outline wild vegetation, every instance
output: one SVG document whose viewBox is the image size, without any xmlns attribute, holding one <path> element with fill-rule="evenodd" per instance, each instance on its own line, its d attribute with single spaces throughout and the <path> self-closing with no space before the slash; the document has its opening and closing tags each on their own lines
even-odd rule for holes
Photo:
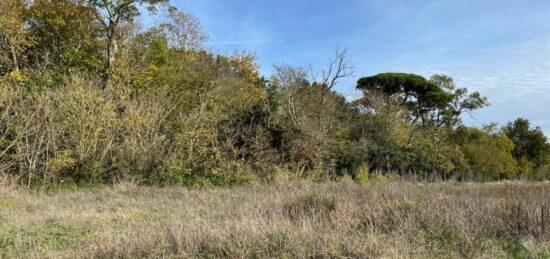
<svg viewBox="0 0 550 259">
<path fill-rule="evenodd" d="M 42 194 L 17 187 L 0 188 L 0 258 L 261 258 L 538 258 L 550 257 L 549 184 L 520 182 L 439 184 L 415 184 L 408 182 L 396 182 L 363 186 L 350 182 L 345 183 L 278 180 L 272 184 L 198 190 L 168 187 L 163 188 L 139 186 L 124 183 L 104 188 Z"/>
<path fill-rule="evenodd" d="M 254 53 L 242 52 L 222 56 L 203 47 L 207 37 L 197 18 L 172 6 L 168 0 L 0 0 L 0 258 L 302 258 L 306 257 L 333 258 L 441 258 L 550 258 L 550 184 L 550 145 L 542 131 L 522 117 L 505 125 L 489 124 L 479 128 L 464 125 L 462 117 L 490 105 L 482 94 L 456 85 L 451 76 L 439 74 L 427 78 L 419 75 L 395 72 L 359 76 L 356 87 L 362 98 L 347 99 L 334 89 L 357 72 L 349 62 L 347 49 L 338 47 L 324 69 L 316 70 L 277 64 L 274 75 L 261 75 Z M 149 12 L 155 20 L 145 26 L 139 23 L 140 12 Z"/>
<path fill-rule="evenodd" d="M 550 147 L 542 131 L 521 118 L 505 126 L 491 125 L 481 128 L 462 125 L 461 116 L 488 105 L 488 100 L 479 93 L 457 87 L 451 77 L 437 74 L 429 78 L 405 73 L 386 73 L 362 77 L 356 85 L 364 97 L 350 101 L 334 90 L 337 84 L 354 73 L 345 49 L 338 49 L 324 70 L 316 71 L 286 66 L 277 66 L 275 75 L 262 76 L 252 53 L 236 53 L 230 56 L 213 53 L 202 47 L 207 38 L 197 18 L 177 9 L 164 0 L 5 0 L 0 4 L 0 174 L 28 187 L 53 188 L 61 184 L 111 184 L 126 181 L 147 185 L 224 186 L 242 183 L 269 181 L 282 173 L 291 173 L 295 178 L 322 179 L 351 178 L 358 182 L 369 181 L 374 173 L 390 173 L 407 179 L 438 180 L 490 180 L 523 178 L 541 180 L 550 177 Z M 140 12 L 154 12 L 158 21 L 144 30 L 136 20 Z"/>
</svg>

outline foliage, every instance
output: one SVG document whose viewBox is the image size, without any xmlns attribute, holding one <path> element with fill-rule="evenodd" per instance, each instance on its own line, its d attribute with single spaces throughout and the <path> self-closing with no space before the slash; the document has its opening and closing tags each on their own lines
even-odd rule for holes
<svg viewBox="0 0 550 259">
<path fill-rule="evenodd" d="M 115 68 L 117 56 L 119 49 L 118 45 L 121 38 L 121 26 L 125 23 L 130 23 L 141 13 L 137 5 L 147 5 L 147 9 L 151 11 L 156 11 L 156 5 L 167 2 L 169 0 L 87 0 L 88 5 L 96 10 L 95 15 L 99 24 L 102 28 L 107 41 L 107 50 L 106 65 L 107 75 L 110 76 L 110 74 Z"/>
<path fill-rule="evenodd" d="M 24 1 L 22 0 L 5 0 L 0 3 L 0 76 L 8 74 L 14 70 L 19 70 L 23 65 L 25 61 L 24 53 L 28 47 L 33 44 L 33 39 L 28 31 L 25 27 L 26 19 L 25 19 L 28 9 Z"/>
<path fill-rule="evenodd" d="M 483 177 L 488 177 L 488 179 L 499 179 L 514 176 L 516 173 L 517 162 L 512 155 L 512 151 L 514 147 L 513 142 L 502 132 L 494 132 L 490 127 L 483 130 L 472 128 L 460 127 L 456 132 L 456 137 L 460 139 L 459 142 L 473 173 L 481 173 Z"/>
<path fill-rule="evenodd" d="M 496 126 L 483 129 L 462 126 L 461 115 L 488 106 L 487 99 L 478 93 L 457 87 L 450 76 L 434 75 L 429 80 L 419 75 L 400 73 L 385 73 L 361 78 L 356 85 L 365 94 L 358 100 L 349 100 L 335 90 L 337 83 L 353 74 L 345 49 L 338 49 L 325 69 L 306 69 L 282 65 L 275 67 L 275 75 L 262 77 L 254 53 L 236 52 L 230 55 L 217 54 L 202 47 L 206 37 L 197 18 L 172 6 L 165 0 L 39 0 L 33 1 L 9 0 L 0 2 L 0 177 L 30 187 L 97 185 L 129 181 L 144 184 L 202 186 L 229 185 L 284 178 L 335 179 L 352 180 L 360 184 L 388 180 L 384 173 L 417 179 L 489 180 L 518 177 L 544 179 L 549 177 L 550 147 L 540 128 L 531 129 L 528 120 L 520 119 L 500 129 Z M 161 10 L 159 23 L 143 31 L 136 20 L 143 4 L 151 11 Z"/>
<path fill-rule="evenodd" d="M 37 69 L 47 69 L 51 66 L 59 76 L 76 72 L 78 71 L 83 72 L 85 71 L 99 73 L 103 67 L 101 48 L 102 50 L 102 42 L 97 39 L 101 36 L 101 28 L 95 21 L 95 9 L 81 5 L 71 0 L 36 0 L 30 8 L 29 13 L 29 31 L 35 39 L 35 43 L 29 51 L 32 53 L 31 66 Z"/>
<path fill-rule="evenodd" d="M 506 135 L 511 139 L 514 144 L 513 156 L 523 165 L 521 171 L 530 174 L 527 172 L 535 170 L 543 166 L 549 162 L 550 146 L 546 137 L 540 128 L 538 127 L 531 129 L 529 120 L 523 118 L 519 118 L 516 120 L 508 124 L 504 129 Z"/>
<path fill-rule="evenodd" d="M 384 73 L 369 77 L 365 77 L 358 80 L 357 84 L 357 88 L 364 91 L 367 95 L 370 92 L 376 92 L 381 93 L 396 99 L 397 102 L 409 112 L 412 120 L 416 122 L 421 120 L 423 124 L 429 123 L 429 112 L 434 109 L 441 109 L 452 100 L 452 95 L 448 94 L 440 87 L 436 84 L 418 75 L 399 73 Z"/>
</svg>

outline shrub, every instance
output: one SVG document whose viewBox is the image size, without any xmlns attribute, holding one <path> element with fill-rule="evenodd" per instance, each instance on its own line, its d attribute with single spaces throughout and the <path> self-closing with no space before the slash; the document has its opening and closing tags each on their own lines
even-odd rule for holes
<svg viewBox="0 0 550 259">
<path fill-rule="evenodd" d="M 341 184 L 349 185 L 354 184 L 356 183 L 353 178 L 353 177 L 348 174 L 345 174 L 337 178 L 338 182 L 343 183 Z"/>
<path fill-rule="evenodd" d="M 316 194 L 312 194 L 308 195 L 299 197 L 294 200 L 287 203 L 283 205 L 283 211 L 287 217 L 293 220 L 297 220 L 311 218 L 327 218 L 332 212 L 336 210 L 336 202 L 335 197 L 327 196 Z"/>
<path fill-rule="evenodd" d="M 365 185 L 369 183 L 371 177 L 368 166 L 366 164 L 362 164 L 354 168 L 354 179 L 357 184 L 361 185 Z"/>
</svg>

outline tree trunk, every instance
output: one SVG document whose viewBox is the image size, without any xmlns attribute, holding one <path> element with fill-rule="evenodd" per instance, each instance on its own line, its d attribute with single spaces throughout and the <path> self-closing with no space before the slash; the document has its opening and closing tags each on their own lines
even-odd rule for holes
<svg viewBox="0 0 550 259">
<path fill-rule="evenodd" d="M 10 48 L 12 56 L 13 65 L 14 65 L 16 71 L 19 70 L 19 65 L 17 55 L 15 48 L 13 44 L 11 44 Z"/>
<path fill-rule="evenodd" d="M 108 37 L 108 61 L 107 65 L 108 73 L 111 73 L 115 66 L 116 59 L 116 55 L 118 51 L 118 47 L 116 42 L 114 30 L 113 29 Z"/>
</svg>

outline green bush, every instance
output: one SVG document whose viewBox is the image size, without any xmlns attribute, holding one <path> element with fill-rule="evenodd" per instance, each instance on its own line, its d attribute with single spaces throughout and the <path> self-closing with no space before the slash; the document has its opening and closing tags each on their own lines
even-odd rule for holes
<svg viewBox="0 0 550 259">
<path fill-rule="evenodd" d="M 369 171 L 369 167 L 365 164 L 362 164 L 354 168 L 354 179 L 358 185 L 365 185 L 369 183 L 371 175 Z"/>
</svg>

